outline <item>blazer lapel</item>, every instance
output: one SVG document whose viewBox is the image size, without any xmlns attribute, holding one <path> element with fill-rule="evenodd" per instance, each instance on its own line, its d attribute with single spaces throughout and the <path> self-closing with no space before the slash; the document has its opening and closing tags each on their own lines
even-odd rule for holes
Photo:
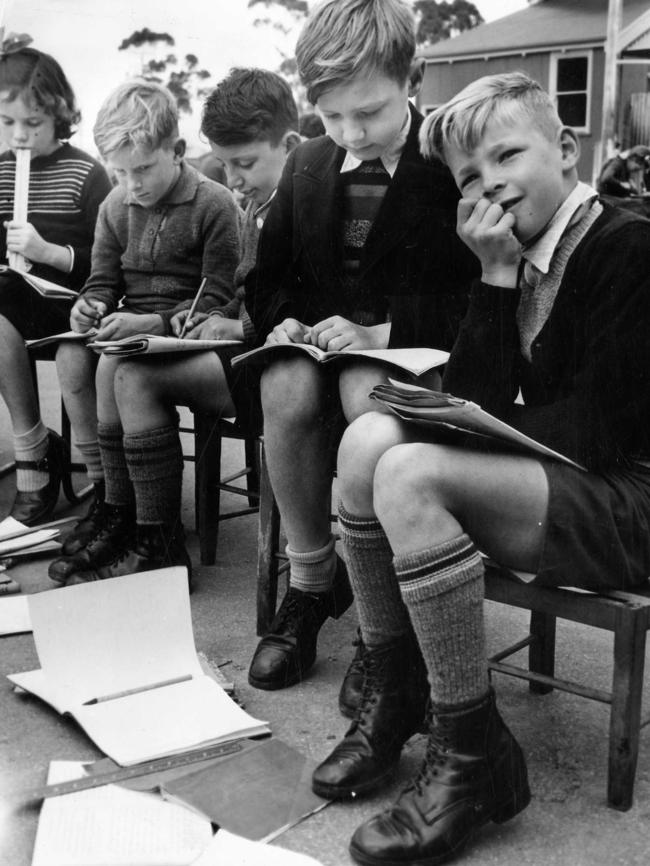
<svg viewBox="0 0 650 866">
<path fill-rule="evenodd" d="M 299 234 L 302 240 L 302 251 L 309 263 L 319 284 L 326 286 L 339 285 L 342 281 L 342 270 L 343 254 L 341 228 L 342 205 L 339 178 L 340 170 L 344 157 L 344 151 L 328 138 L 323 144 L 323 150 L 311 161 L 302 166 L 295 176 L 294 185 Z"/>
</svg>

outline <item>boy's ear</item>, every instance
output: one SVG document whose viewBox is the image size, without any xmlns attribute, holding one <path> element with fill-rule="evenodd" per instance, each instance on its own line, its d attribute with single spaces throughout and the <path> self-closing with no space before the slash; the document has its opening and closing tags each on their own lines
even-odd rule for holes
<svg viewBox="0 0 650 866">
<path fill-rule="evenodd" d="M 286 153 L 289 154 L 297 145 L 301 143 L 303 139 L 297 131 L 290 130 L 284 134 L 282 141 Z"/>
<path fill-rule="evenodd" d="M 560 132 L 560 145 L 562 153 L 562 159 L 564 170 L 574 169 L 580 157 L 580 145 L 579 140 L 574 130 L 570 127 L 563 127 Z"/>
<path fill-rule="evenodd" d="M 424 58 L 415 58 L 411 64 L 408 77 L 408 93 L 409 97 L 415 96 L 419 91 L 422 85 L 426 66 L 426 62 Z"/>
<path fill-rule="evenodd" d="M 184 139 L 180 138 L 175 142 L 173 149 L 174 155 L 174 161 L 178 162 L 182 159 L 185 154 L 186 148 L 186 143 Z"/>
</svg>

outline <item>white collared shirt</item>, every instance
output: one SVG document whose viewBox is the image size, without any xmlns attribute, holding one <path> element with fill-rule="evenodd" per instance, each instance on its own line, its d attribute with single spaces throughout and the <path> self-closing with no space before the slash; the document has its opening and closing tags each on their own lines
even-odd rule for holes
<svg viewBox="0 0 650 866">
<path fill-rule="evenodd" d="M 411 123 L 411 112 L 407 109 L 407 117 L 400 131 L 397 136 L 393 141 L 379 157 L 385 169 L 392 178 L 395 172 L 409 134 Z M 352 171 L 359 167 L 363 161 L 352 155 L 348 150 L 340 170 L 341 173 Z"/>
<path fill-rule="evenodd" d="M 524 276 L 529 285 L 537 285 L 541 274 L 548 274 L 553 257 L 565 232 L 572 223 L 577 222 L 598 194 L 590 185 L 578 181 L 575 187 L 553 216 L 542 235 L 527 248 L 523 249 L 522 256 L 525 261 L 525 269 Z"/>
</svg>

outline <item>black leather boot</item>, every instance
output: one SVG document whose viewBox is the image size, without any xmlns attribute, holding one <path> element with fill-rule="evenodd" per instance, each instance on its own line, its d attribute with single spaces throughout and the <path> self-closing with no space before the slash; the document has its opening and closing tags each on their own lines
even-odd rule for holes
<svg viewBox="0 0 650 866">
<path fill-rule="evenodd" d="M 119 553 L 109 562 L 84 571 L 77 571 L 68 578 L 67 585 L 74 585 L 173 566 L 183 566 L 187 568 L 189 585 L 191 590 L 191 562 L 184 544 L 184 535 L 182 527 L 171 528 L 162 524 L 146 525 L 137 524 L 135 542 L 123 546 Z"/>
<path fill-rule="evenodd" d="M 28 526 L 35 526 L 46 521 L 51 515 L 58 501 L 60 483 L 64 478 L 69 476 L 70 470 L 67 455 L 67 447 L 62 437 L 48 429 L 48 445 L 46 455 L 40 461 L 15 461 L 16 469 L 24 469 L 35 470 L 49 473 L 48 483 L 38 491 L 17 491 L 9 516 Z"/>
<path fill-rule="evenodd" d="M 423 726 L 427 703 L 427 691 L 416 679 L 410 661 L 410 635 L 378 648 L 365 648 L 363 658 L 364 674 L 361 698 L 353 723 L 328 758 L 317 767 L 312 778 L 312 790 L 319 796 L 336 799 L 364 794 L 380 786 L 393 772 L 399 760 L 403 744 Z"/>
<path fill-rule="evenodd" d="M 338 701 L 341 714 L 348 718 L 354 718 L 357 709 L 361 701 L 364 671 L 363 663 L 365 648 L 360 628 L 357 628 L 357 634 L 352 644 L 356 647 L 356 652 L 345 674 L 339 693 Z M 429 693 L 429 685 L 425 666 L 417 640 L 412 631 L 409 647 L 412 680 L 426 703 Z M 426 730 L 423 719 L 422 733 Z"/>
<path fill-rule="evenodd" d="M 470 708 L 433 713 L 425 759 L 417 776 L 404 790 L 393 807 L 360 826 L 351 838 L 350 851 L 355 861 L 366 866 L 386 866 L 390 864 L 432 866 L 446 862 L 456 856 L 480 827 L 490 821 L 501 823 L 513 817 L 528 805 L 530 797 L 525 760 L 520 747 L 502 720 L 495 706 L 494 696 L 492 692 Z"/>
<path fill-rule="evenodd" d="M 360 628 L 358 628 L 353 644 L 356 648 L 353 658 L 347 670 L 340 688 L 338 699 L 339 709 L 343 716 L 352 719 L 361 701 L 364 667 L 363 662 L 365 647 Z"/>
<path fill-rule="evenodd" d="M 102 519 L 95 534 L 85 546 L 72 555 L 60 557 L 50 563 L 48 570 L 49 577 L 57 583 L 65 584 L 74 573 L 86 570 L 92 567 L 107 564 L 133 540 L 135 529 L 134 511 L 132 507 L 103 504 L 102 511 Z"/>
<path fill-rule="evenodd" d="M 328 617 L 339 618 L 351 605 L 353 597 L 344 562 L 337 556 L 337 565 L 332 589 L 323 593 L 306 593 L 290 586 L 267 634 L 258 643 L 249 671 L 248 682 L 257 689 L 272 690 L 284 688 L 303 680 L 316 659 L 318 632 Z"/>
<path fill-rule="evenodd" d="M 79 521 L 71 532 L 66 537 L 61 548 L 63 556 L 72 556 L 86 546 L 97 534 L 103 524 L 103 515 L 105 488 L 104 481 L 94 482 L 93 498 L 86 513 Z"/>
</svg>

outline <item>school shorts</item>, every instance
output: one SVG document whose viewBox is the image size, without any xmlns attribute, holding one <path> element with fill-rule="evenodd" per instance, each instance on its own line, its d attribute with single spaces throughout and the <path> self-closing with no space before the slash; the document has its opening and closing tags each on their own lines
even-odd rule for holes
<svg viewBox="0 0 650 866">
<path fill-rule="evenodd" d="M 594 591 L 605 589 L 629 590 L 648 583 L 650 575 L 650 468 L 635 463 L 629 468 L 601 474 L 581 471 L 559 462 L 542 461 L 549 485 L 549 502 L 546 533 L 540 564 L 534 582 L 546 586 L 574 586 Z"/>
<path fill-rule="evenodd" d="M 75 299 L 53 299 L 45 298 L 20 278 L 6 273 L 0 275 L 0 315 L 7 319 L 26 340 L 37 339 L 70 330 L 70 312 Z"/>
</svg>

